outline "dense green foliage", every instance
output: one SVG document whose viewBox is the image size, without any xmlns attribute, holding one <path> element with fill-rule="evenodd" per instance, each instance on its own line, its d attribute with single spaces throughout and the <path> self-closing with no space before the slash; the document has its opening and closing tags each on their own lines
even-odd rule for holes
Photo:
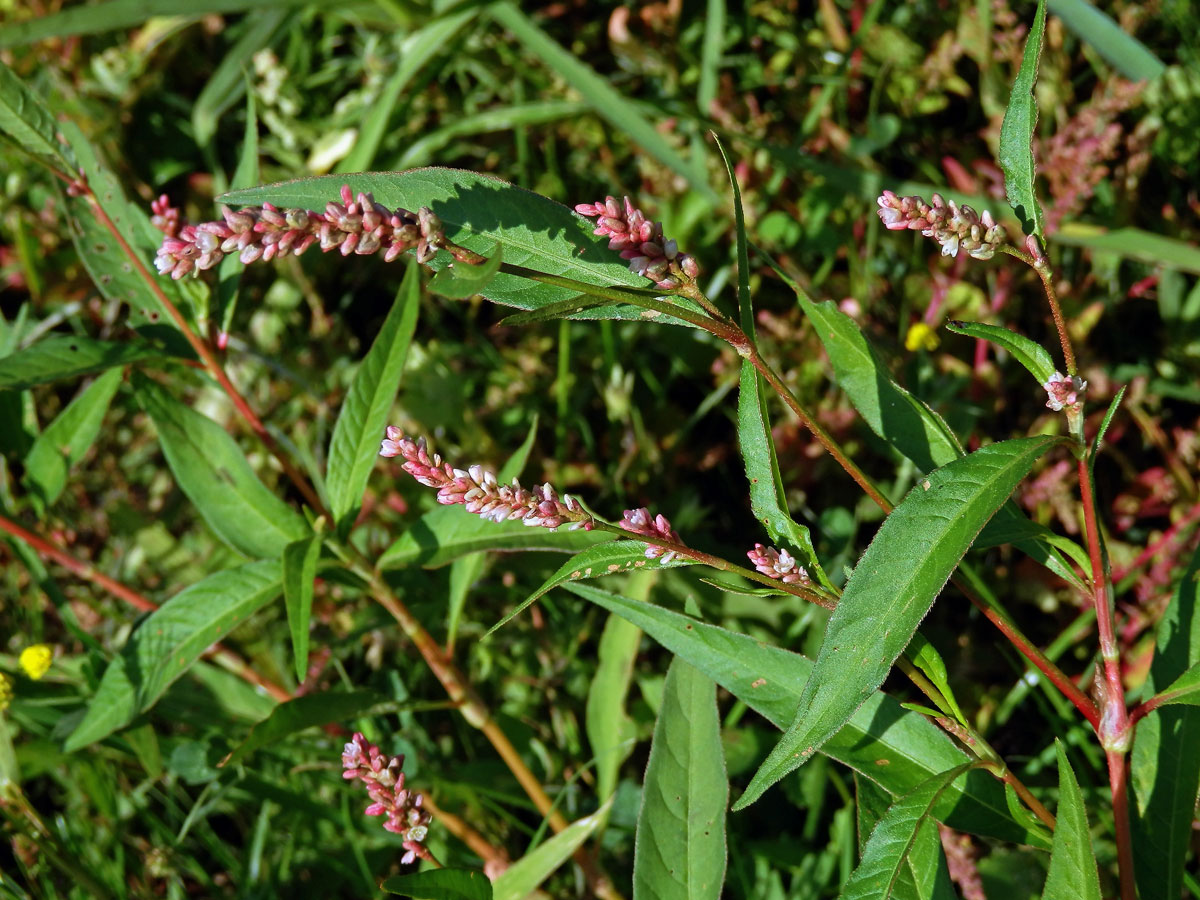
<svg viewBox="0 0 1200 900">
<path fill-rule="evenodd" d="M 1087 693 L 1097 666 L 1096 613 L 1082 589 L 1092 572 L 1067 417 L 1045 408 L 1047 368 L 1067 371 L 1038 271 L 1009 256 L 943 258 L 933 240 L 882 228 L 874 199 L 884 190 L 950 198 L 1042 235 L 1087 394 L 1088 455 L 1114 588 L 1120 673 L 1131 706 L 1171 686 L 1170 705 L 1141 719 L 1129 759 L 1135 869 L 1142 900 L 1200 897 L 1188 844 L 1200 771 L 1198 526 L 1200 514 L 1200 256 L 1193 180 L 1200 170 L 1200 38 L 1186 4 L 1050 2 L 1039 56 L 1032 4 L 822 3 L 550 4 L 257 0 L 110 0 L 86 5 L 0 4 L 0 669 L 13 696 L 0 717 L 0 898 L 379 897 L 386 888 L 431 897 L 585 896 L 778 898 L 915 897 L 1014 898 L 1118 895 L 1118 846 L 1106 759 L 1090 724 L 979 612 L 1012 621 Z M 158 278 L 150 203 L 162 193 L 194 223 L 218 218 L 216 199 L 322 210 L 344 181 L 391 208 L 432 206 L 454 240 L 491 261 L 475 269 L 436 256 L 437 280 L 410 259 L 318 252 L 242 267 L 233 254 L 196 280 Z M 569 492 L 612 523 L 630 507 L 665 514 L 685 545 L 742 566 L 756 542 L 789 548 L 813 573 L 813 588 L 784 592 L 686 557 L 646 560 L 644 544 L 603 533 L 494 524 L 444 505 L 377 451 L 387 423 L 424 436 L 449 461 Z M 564 206 L 627 194 L 699 263 L 702 295 L 756 335 L 781 384 L 768 385 L 743 354 L 688 319 L 706 314 L 694 297 L 648 311 L 649 286 Z M 423 885 L 338 759 L 354 731 L 405 761 L 406 784 L 434 804 L 427 848 L 454 870 L 510 869 L 488 889 L 476 872 L 438 873 Z M 885 518 L 812 431 L 837 444 L 896 511 Z M 541 811 L 493 736 L 506 737 L 559 818 Z M 171 316 L 176 308 L 241 393 L 236 401 Z M 1009 765 L 1008 785 L 956 739 L 969 732 Z M 1059 815 L 1053 835 L 1012 781 Z M 817 426 L 808 431 L 778 399 L 785 388 Z"/>
</svg>

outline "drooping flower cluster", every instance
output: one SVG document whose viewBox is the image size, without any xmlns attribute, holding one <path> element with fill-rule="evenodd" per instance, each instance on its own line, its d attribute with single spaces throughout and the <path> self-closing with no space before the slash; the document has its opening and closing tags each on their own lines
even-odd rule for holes
<svg viewBox="0 0 1200 900">
<path fill-rule="evenodd" d="M 682 544 L 682 539 L 672 528 L 668 519 L 661 514 L 652 517 L 647 508 L 640 508 L 631 510 L 625 510 L 622 519 L 618 524 L 620 528 L 633 533 Z M 647 559 L 655 559 L 660 557 L 663 564 L 670 563 L 678 553 L 660 547 L 649 545 L 644 554 Z"/>
<path fill-rule="evenodd" d="M 370 816 L 386 815 L 385 829 L 402 837 L 406 852 L 401 860 L 401 864 L 410 864 L 420 857 L 427 857 L 428 853 L 421 843 L 427 835 L 430 814 L 423 807 L 423 795 L 405 789 L 405 776 L 403 770 L 404 756 L 385 757 L 377 746 L 367 741 L 362 733 L 355 733 L 351 742 L 345 743 L 342 755 L 343 778 L 349 780 L 361 780 L 366 787 L 371 802 L 363 812 Z"/>
<path fill-rule="evenodd" d="M 1008 242 L 1008 234 L 1003 227 L 995 222 L 989 211 L 978 214 L 968 205 L 959 206 L 953 201 L 946 201 L 939 193 L 934 193 L 932 205 L 917 195 L 901 197 L 886 189 L 877 200 L 879 217 L 889 230 L 919 230 L 925 236 L 934 238 L 941 244 L 943 256 L 956 256 L 961 248 L 974 258 L 983 260 L 991 258 L 999 246 Z"/>
<path fill-rule="evenodd" d="M 1081 397 L 1087 389 L 1087 382 L 1077 375 L 1066 377 L 1056 371 L 1043 386 L 1047 392 L 1048 398 L 1046 405 L 1051 410 L 1060 411 L 1067 407 L 1078 411 L 1081 401 Z"/>
<path fill-rule="evenodd" d="M 747 552 L 747 556 L 758 572 L 788 584 L 810 585 L 811 580 L 805 568 L 797 563 L 796 559 L 786 551 L 756 543 L 753 549 Z"/>
<path fill-rule="evenodd" d="M 425 206 L 417 214 L 403 209 L 390 210 L 374 201 L 372 194 L 361 192 L 356 196 L 346 184 L 341 189 L 341 203 L 329 202 L 323 212 L 296 209 L 281 209 L 269 203 L 236 211 L 225 209 L 222 220 L 193 225 L 180 225 L 179 214 L 163 196 L 152 205 L 153 223 L 166 234 L 154 262 L 160 274 L 169 274 L 175 280 L 213 267 L 229 254 L 236 253 L 243 264 L 290 254 L 298 256 L 315 244 L 325 251 L 337 249 L 342 255 L 369 255 L 382 251 L 385 261 L 392 261 L 406 250 L 415 249 L 418 262 L 428 262 L 440 248 L 459 250 L 448 242 L 440 220 Z M 473 258 L 467 261 L 477 262 L 479 257 L 465 250 Z"/>
<path fill-rule="evenodd" d="M 581 215 L 599 220 L 593 234 L 610 237 L 609 248 L 620 251 L 620 257 L 629 261 L 631 271 L 654 281 L 657 287 L 669 290 L 677 288 L 697 277 L 699 269 L 693 257 L 679 252 L 675 241 L 666 239 L 663 233 L 661 223 L 650 220 L 626 196 L 621 203 L 609 195 L 604 201 L 591 204 L 577 204 L 574 209 Z"/>
<path fill-rule="evenodd" d="M 402 468 L 421 484 L 438 489 L 437 501 L 444 505 L 462 504 L 470 512 L 492 521 L 521 520 L 525 525 L 556 528 L 567 523 L 569 530 L 593 528 L 593 518 L 569 495 L 561 495 L 548 483 L 526 491 L 515 478 L 511 485 L 498 484 L 495 473 L 477 464 L 465 470 L 454 468 L 437 454 L 429 454 L 424 437 L 415 441 L 394 426 L 388 426 L 379 454 L 385 458 L 402 457 L 405 461 Z"/>
</svg>

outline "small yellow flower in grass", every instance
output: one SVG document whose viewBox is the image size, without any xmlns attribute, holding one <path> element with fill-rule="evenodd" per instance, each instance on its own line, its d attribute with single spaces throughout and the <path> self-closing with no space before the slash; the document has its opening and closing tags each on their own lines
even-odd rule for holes
<svg viewBox="0 0 1200 900">
<path fill-rule="evenodd" d="M 940 340 L 932 328 L 924 322 L 917 322 L 910 327 L 905 338 L 905 348 L 911 352 L 921 348 L 932 352 L 939 346 Z"/>
<path fill-rule="evenodd" d="M 0 673 L 0 713 L 9 707 L 12 697 L 12 683 L 10 678 L 4 673 Z"/>
<path fill-rule="evenodd" d="M 50 646 L 45 644 L 36 644 L 25 648 L 21 653 L 18 661 L 20 666 L 32 680 L 38 680 L 42 678 L 51 666 L 53 652 Z"/>
</svg>

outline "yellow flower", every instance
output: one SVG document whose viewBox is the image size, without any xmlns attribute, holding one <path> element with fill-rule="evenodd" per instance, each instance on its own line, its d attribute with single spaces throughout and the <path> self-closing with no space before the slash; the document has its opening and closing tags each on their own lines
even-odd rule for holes
<svg viewBox="0 0 1200 900">
<path fill-rule="evenodd" d="M 38 680 L 42 678 L 50 667 L 52 660 L 53 652 L 50 646 L 45 644 L 36 644 L 25 648 L 21 653 L 18 661 L 20 666 L 32 680 Z"/>
<path fill-rule="evenodd" d="M 0 673 L 0 713 L 9 707 L 12 697 L 12 685 L 11 680 L 5 673 Z"/>
<path fill-rule="evenodd" d="M 911 352 L 921 348 L 930 351 L 935 350 L 941 341 L 932 328 L 924 322 L 917 322 L 910 327 L 905 339 L 905 348 Z"/>
</svg>

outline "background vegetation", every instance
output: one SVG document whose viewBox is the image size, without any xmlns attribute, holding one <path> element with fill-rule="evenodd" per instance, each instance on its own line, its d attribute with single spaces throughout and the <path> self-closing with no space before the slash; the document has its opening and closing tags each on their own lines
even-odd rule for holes
<svg viewBox="0 0 1200 900">
<path fill-rule="evenodd" d="M 1037 278 L 1013 264 L 940 258 L 932 241 L 885 233 L 873 212 L 879 192 L 942 193 L 1006 215 L 995 142 L 1033 6 L 992 3 L 555 3 L 541 5 L 152 1 L 152 19 L 132 5 L 9 4 L 0 27 L 0 58 L 62 119 L 76 124 L 138 205 L 165 193 L 194 221 L 210 220 L 240 161 L 257 160 L 256 184 L 318 173 L 452 166 L 493 174 L 569 205 L 629 194 L 700 262 L 707 296 L 731 310 L 736 281 L 732 205 L 713 131 L 736 163 L 750 235 L 818 298 L 835 300 L 866 329 L 902 383 L 940 412 L 967 444 L 1062 427 L 1018 369 L 974 341 L 939 328 L 948 319 L 992 320 L 1054 346 Z M 5 727 L 28 806 L 9 805 L 0 889 L 7 897 L 371 897 L 403 853 L 340 775 L 339 750 L 353 729 L 406 758 L 409 782 L 516 859 L 543 833 L 542 820 L 484 739 L 465 725 L 403 634 L 352 578 L 326 577 L 317 585 L 308 690 L 368 690 L 371 702 L 335 728 L 300 730 L 219 768 L 275 702 L 214 662 L 193 667 L 133 729 L 81 753 L 61 748 L 139 613 L 93 578 L 77 578 L 10 537 L 0 544 L 0 666 L 14 681 Z M 1187 2 L 1106 6 L 1124 35 L 1103 29 L 1079 2 L 1052 4 L 1037 90 L 1042 112 L 1036 144 L 1052 254 L 1095 411 L 1124 384 L 1131 390 L 1096 468 L 1109 549 L 1119 576 L 1118 618 L 1129 690 L 1138 691 L 1149 665 L 1149 639 L 1195 542 L 1200 514 L 1200 250 L 1196 250 L 1200 130 L 1197 18 Z M 499 325 L 505 309 L 425 295 L 393 419 L 455 461 L 502 464 L 537 427 L 526 480 L 551 482 L 611 516 L 640 505 L 665 514 L 691 545 L 738 561 L 761 535 L 748 506 L 734 425 L 737 355 L 699 332 L 620 321 Z M 669 655 L 649 639 L 602 647 L 605 613 L 554 592 L 485 641 L 479 639 L 562 563 L 559 554 L 476 555 L 452 566 L 393 568 L 389 583 L 464 670 L 569 820 L 595 811 L 598 776 L 588 738 L 588 703 L 615 694 L 636 743 L 624 763 L 596 855 L 618 886 L 628 884 L 640 785 Z M 29 477 L 28 452 L 82 386 L 62 381 L 0 393 L 0 511 L 105 576 L 158 603 L 239 557 L 208 528 L 171 477 L 148 417 L 122 385 L 56 486 Z M 347 387 L 400 287 L 400 263 L 316 254 L 247 269 L 237 291 L 188 289 L 201 330 L 227 336 L 226 367 L 255 410 L 307 471 L 318 472 Z M 0 148 L 0 358 L 53 334 L 174 339 L 167 328 L 98 288 L 80 255 L 56 180 L 13 148 Z M 1089 800 L 1108 791 L 1101 753 L 1061 700 L 1022 681 L 1026 666 L 952 590 L 922 628 L 944 655 L 966 713 L 1030 786 L 1057 785 L 1054 737 L 1061 737 Z M 833 898 L 857 860 L 854 774 L 821 756 L 730 822 L 729 898 Z M 917 474 L 855 419 L 790 291 L 755 259 L 750 272 L 762 338 L 795 391 L 892 497 L 901 496 Z M 781 412 L 774 431 L 791 512 L 811 527 L 819 556 L 838 579 L 868 544 L 881 516 L 799 426 Z M 1085 683 L 1093 660 L 1092 615 L 1064 585 L 1003 547 L 979 554 L 1029 634 Z M 814 653 L 826 614 L 797 600 L 746 596 L 671 571 L 623 588 L 796 650 Z M 370 482 L 357 543 L 378 556 L 433 500 L 393 466 L 380 464 Z M 296 691 L 284 605 L 259 612 L 224 642 L 265 679 Z M 972 840 L 988 897 L 1038 896 L 1045 854 Z M 1070 465 L 1047 462 L 1016 498 L 1035 520 L 1067 536 L 1078 533 Z M 725 696 L 722 733 L 735 794 L 777 739 L 769 724 Z M 178 366 L 196 408 L 237 434 L 261 478 L 286 500 L 299 500 L 211 382 Z M 434 822 L 428 844 L 443 862 L 479 867 L 481 858 Z M 54 647 L 54 663 L 39 681 L 20 673 L 16 655 L 37 642 Z M 583 879 L 568 865 L 544 887 L 551 897 L 582 895 Z"/>
</svg>

